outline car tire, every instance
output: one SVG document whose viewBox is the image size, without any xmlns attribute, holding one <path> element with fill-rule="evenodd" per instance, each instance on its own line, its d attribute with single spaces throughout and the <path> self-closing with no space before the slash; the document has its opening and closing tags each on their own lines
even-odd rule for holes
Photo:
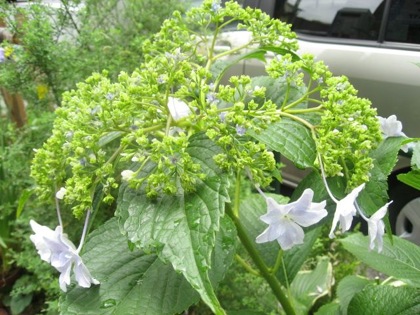
<svg viewBox="0 0 420 315">
<path fill-rule="evenodd" d="M 405 184 L 398 180 L 396 174 L 391 176 L 389 183 L 389 199 L 394 201 L 389 205 L 389 218 L 393 234 L 404 238 L 420 246 L 420 191 Z"/>
</svg>

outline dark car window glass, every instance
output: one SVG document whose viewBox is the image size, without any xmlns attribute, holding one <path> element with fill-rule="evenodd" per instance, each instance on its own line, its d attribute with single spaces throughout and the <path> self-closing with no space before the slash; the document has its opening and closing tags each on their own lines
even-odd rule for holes
<svg viewBox="0 0 420 315">
<path fill-rule="evenodd" d="M 293 30 L 298 33 L 329 37 L 372 40 L 377 40 L 385 3 L 385 0 L 277 0 L 274 16 L 293 25 Z"/>
<path fill-rule="evenodd" d="M 393 0 L 391 3 L 386 31 L 385 40 L 390 41 L 409 43 L 420 43 L 420 0 Z"/>
</svg>

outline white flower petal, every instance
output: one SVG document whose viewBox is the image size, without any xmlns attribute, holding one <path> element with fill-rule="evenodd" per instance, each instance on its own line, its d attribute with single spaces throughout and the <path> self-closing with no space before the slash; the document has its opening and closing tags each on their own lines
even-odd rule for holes
<svg viewBox="0 0 420 315">
<path fill-rule="evenodd" d="M 289 223 L 283 225 L 283 229 L 282 234 L 277 240 L 282 249 L 285 250 L 291 249 L 292 247 L 296 245 L 303 244 L 304 236 L 304 232 L 302 228 L 297 224 L 291 221 L 287 222 Z"/>
<path fill-rule="evenodd" d="M 66 189 L 63 187 L 61 187 L 56 193 L 56 198 L 61 200 L 63 199 L 66 192 Z"/>
<path fill-rule="evenodd" d="M 385 232 L 385 226 L 383 221 L 382 220 L 386 214 L 389 204 L 393 202 L 392 201 L 388 203 L 387 203 L 376 212 L 367 220 L 368 226 L 368 232 L 370 239 L 370 246 L 369 246 L 371 250 L 375 248 L 375 241 L 378 246 L 378 252 L 381 252 L 383 247 L 383 236 Z"/>
<path fill-rule="evenodd" d="M 306 189 L 303 193 L 301 197 L 293 204 L 293 208 L 290 210 L 289 214 L 293 221 L 301 226 L 306 227 L 317 223 L 328 214 L 327 210 L 325 209 L 326 201 L 322 201 L 321 203 L 312 203 L 313 194 L 314 194 L 312 189 Z"/>
<path fill-rule="evenodd" d="M 382 132 L 384 137 L 385 138 L 392 137 L 405 136 L 405 135 L 402 131 L 402 124 L 399 120 L 398 122 L 396 115 L 392 115 L 387 118 L 384 118 L 379 116 L 377 117 L 380 123 Z"/>
<path fill-rule="evenodd" d="M 83 262 L 80 257 L 77 257 L 74 267 L 74 272 L 76 280 L 79 286 L 86 288 L 88 288 L 93 284 L 99 284 L 99 281 L 93 278 L 88 269 Z"/>
<path fill-rule="evenodd" d="M 59 269 L 60 274 L 59 279 L 59 283 L 60 287 L 63 292 L 67 292 L 67 286 L 70 285 L 70 281 L 71 265 L 72 265 L 70 261 L 69 261 L 67 265 L 65 265 L 60 271 Z"/>
<path fill-rule="evenodd" d="M 334 232 L 339 221 L 340 222 L 340 226 L 343 232 L 347 231 L 351 226 L 352 221 L 353 217 L 357 212 L 354 204 L 356 199 L 358 195 L 365 186 L 364 183 L 354 189 L 344 198 L 337 203 L 336 210 L 334 214 L 332 225 L 329 235 L 330 238 L 334 238 Z"/>
<path fill-rule="evenodd" d="M 276 240 L 280 236 L 282 232 L 281 227 L 280 229 L 278 225 L 271 225 L 259 235 L 256 239 L 256 243 L 263 243 L 272 241 Z"/>
<path fill-rule="evenodd" d="M 313 193 L 312 189 L 307 189 L 297 201 L 284 205 L 278 204 L 272 197 L 266 197 L 267 209 L 267 213 L 259 218 L 265 223 L 269 225 L 267 229 L 256 238 L 257 243 L 269 242 L 270 241 L 277 240 L 284 251 L 296 245 L 303 243 L 304 236 L 304 232 L 301 226 L 308 226 L 316 223 L 328 214 L 325 208 L 326 202 L 318 203 L 312 203 Z"/>
<path fill-rule="evenodd" d="M 131 170 L 125 170 L 121 172 L 122 180 L 127 181 L 134 177 L 135 175 L 135 173 Z"/>
<path fill-rule="evenodd" d="M 177 98 L 171 97 L 169 97 L 167 106 L 174 121 L 177 121 L 190 115 L 191 111 L 187 104 L 181 100 Z"/>
</svg>

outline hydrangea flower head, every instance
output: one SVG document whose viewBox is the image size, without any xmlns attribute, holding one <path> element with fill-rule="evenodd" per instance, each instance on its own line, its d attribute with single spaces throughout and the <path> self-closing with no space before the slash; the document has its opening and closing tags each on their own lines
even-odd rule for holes
<svg viewBox="0 0 420 315">
<path fill-rule="evenodd" d="M 303 243 L 304 233 L 302 227 L 306 227 L 314 224 L 318 222 L 327 215 L 327 211 L 325 209 L 326 201 L 319 203 L 313 203 L 312 200 L 314 192 L 310 189 L 306 189 L 297 201 L 284 205 L 278 204 L 272 197 L 265 197 L 267 204 L 268 210 L 266 214 L 260 217 L 261 220 L 269 225 L 267 229 L 256 238 L 256 243 L 262 243 L 277 240 L 283 250 L 287 250 L 296 245 Z"/>
<path fill-rule="evenodd" d="M 61 226 L 57 226 L 55 230 L 51 230 L 49 227 L 43 226 L 31 219 L 30 224 L 35 233 L 29 237 L 34 244 L 42 260 L 43 260 L 49 263 L 60 272 L 59 283 L 61 289 L 65 292 L 67 291 L 67 287 L 70 283 L 70 278 L 71 270 L 73 269 L 77 283 L 82 287 L 88 288 L 93 284 L 99 284 L 99 281 L 92 277 L 92 276 L 79 255 L 79 251 L 63 232 Z"/>
</svg>

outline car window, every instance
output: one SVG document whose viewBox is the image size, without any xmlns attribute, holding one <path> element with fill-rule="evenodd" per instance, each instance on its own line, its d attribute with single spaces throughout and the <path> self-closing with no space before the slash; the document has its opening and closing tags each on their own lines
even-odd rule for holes
<svg viewBox="0 0 420 315">
<path fill-rule="evenodd" d="M 298 33 L 328 37 L 344 38 L 368 40 L 377 40 L 385 4 L 385 0 L 281 0 L 277 0 L 274 16 L 293 25 L 293 30 Z"/>
<path fill-rule="evenodd" d="M 387 26 L 385 36 L 385 40 L 390 41 L 408 43 L 415 43 L 420 44 L 420 1 L 410 0 L 393 0 L 391 3 L 389 13 Z"/>
</svg>

